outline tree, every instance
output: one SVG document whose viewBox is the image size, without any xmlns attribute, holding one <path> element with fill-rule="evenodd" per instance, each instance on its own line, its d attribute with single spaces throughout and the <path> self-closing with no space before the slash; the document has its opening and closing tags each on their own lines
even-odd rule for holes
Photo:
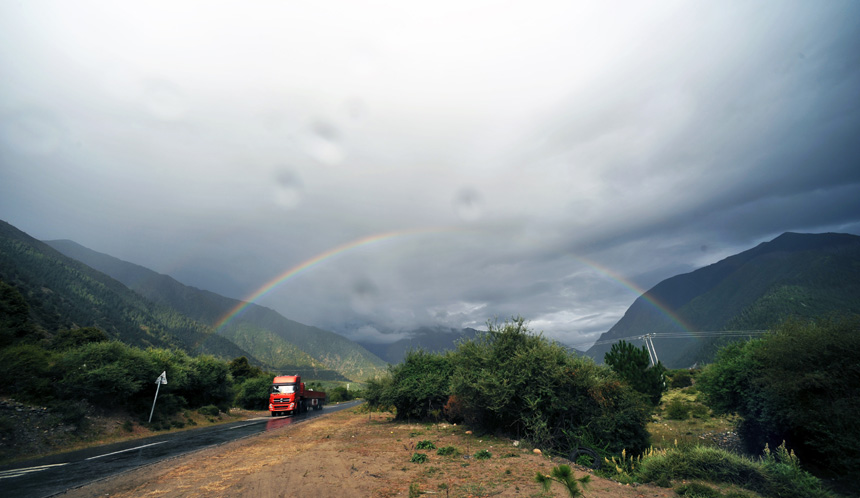
<svg viewBox="0 0 860 498">
<path fill-rule="evenodd" d="M 228 363 L 229 371 L 235 381 L 239 383 L 246 379 L 256 377 L 260 377 L 264 375 L 264 372 L 258 367 L 251 365 L 247 357 L 242 356 L 233 359 Z"/>
<path fill-rule="evenodd" d="M 750 452 L 760 452 L 766 444 L 775 448 L 784 440 L 788 447 L 796 451 L 802 462 L 843 475 L 858 475 L 860 467 L 860 431 L 856 422 L 856 414 L 860 412 L 860 317 L 855 316 L 838 320 L 802 321 L 792 320 L 785 322 L 763 338 L 743 343 L 734 343 L 721 350 L 715 362 L 704 369 L 696 382 L 709 405 L 716 413 L 738 413 L 742 418 L 738 432 Z"/>
<path fill-rule="evenodd" d="M 413 418 L 423 419 L 432 416 L 436 417 L 440 416 L 449 394 L 449 385 L 452 371 L 450 362 L 447 355 L 429 353 L 421 350 L 408 351 L 403 363 L 390 367 L 391 383 L 382 398 L 382 404 L 396 406 L 396 418 L 400 419 Z"/>
<path fill-rule="evenodd" d="M 653 367 L 649 367 L 650 361 L 650 356 L 645 346 L 640 349 L 625 341 L 622 340 L 612 345 L 610 351 L 605 354 L 604 361 L 609 367 L 626 381 L 637 391 L 644 394 L 654 407 L 659 404 L 662 394 L 667 389 L 664 377 L 666 370 L 659 361 Z"/>
</svg>

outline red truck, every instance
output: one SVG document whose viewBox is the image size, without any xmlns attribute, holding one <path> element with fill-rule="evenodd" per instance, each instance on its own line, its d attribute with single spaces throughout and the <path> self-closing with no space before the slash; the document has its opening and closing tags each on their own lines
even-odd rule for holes
<svg viewBox="0 0 860 498">
<path fill-rule="evenodd" d="M 272 417 L 287 413 L 294 414 L 306 412 L 309 408 L 321 410 L 327 399 L 325 392 L 306 389 L 300 375 L 274 376 L 269 402 L 269 409 Z"/>
</svg>

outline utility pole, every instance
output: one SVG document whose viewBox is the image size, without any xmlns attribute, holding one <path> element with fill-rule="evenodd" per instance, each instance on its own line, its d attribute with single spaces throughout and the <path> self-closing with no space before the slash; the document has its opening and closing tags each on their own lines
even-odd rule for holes
<svg viewBox="0 0 860 498">
<path fill-rule="evenodd" d="M 644 341 L 649 354 L 649 358 L 651 361 L 651 365 L 655 366 L 659 360 L 658 361 L 656 350 L 654 346 L 653 341 L 652 334 L 649 333 L 641 337 Z"/>
</svg>

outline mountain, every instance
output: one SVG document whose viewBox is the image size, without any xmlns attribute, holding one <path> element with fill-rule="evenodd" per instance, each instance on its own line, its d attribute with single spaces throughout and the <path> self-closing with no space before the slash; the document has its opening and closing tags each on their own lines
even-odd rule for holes
<svg viewBox="0 0 860 498">
<path fill-rule="evenodd" d="M 359 345 L 335 333 L 289 320 L 273 310 L 252 303 L 245 306 L 241 313 L 217 329 L 217 333 L 250 353 L 266 368 L 285 374 L 295 373 L 318 380 L 362 380 L 377 375 L 385 365 L 383 361 Z M 171 277 L 87 248 L 69 240 L 56 240 L 45 242 L 64 254 L 111 276 L 146 298 L 172 308 L 189 317 L 210 327 L 214 326 L 244 302 L 182 284 Z"/>
<path fill-rule="evenodd" d="M 784 233 L 775 239 L 703 268 L 662 281 L 637 299 L 618 322 L 598 339 L 598 343 L 586 352 L 600 363 L 614 340 L 639 336 L 649 333 L 670 333 L 689 336 L 690 331 L 767 330 L 788 317 L 819 318 L 839 314 L 860 314 L 860 236 L 833 233 L 819 234 Z M 709 361 L 726 338 L 670 338 L 653 339 L 659 358 L 669 368 L 687 367 L 696 362 Z"/>
<path fill-rule="evenodd" d="M 383 344 L 358 341 L 362 346 L 387 362 L 393 364 L 400 363 L 405 357 L 408 350 L 415 349 L 421 349 L 428 352 L 437 353 L 456 349 L 457 342 L 463 339 L 473 339 L 480 332 L 472 328 L 458 329 L 442 327 L 422 327 L 409 333 L 409 337 L 390 343 Z"/>
<path fill-rule="evenodd" d="M 213 333 L 209 327 L 195 321 L 167 306 L 147 300 L 118 281 L 78 261 L 68 257 L 5 222 L 0 221 L 0 281 L 13 287 L 24 299 L 29 309 L 30 317 L 40 335 L 50 336 L 60 330 L 82 327 L 98 327 L 111 338 L 139 347 L 179 348 L 192 354 L 206 353 L 227 359 L 250 354 L 230 341 Z"/>
</svg>

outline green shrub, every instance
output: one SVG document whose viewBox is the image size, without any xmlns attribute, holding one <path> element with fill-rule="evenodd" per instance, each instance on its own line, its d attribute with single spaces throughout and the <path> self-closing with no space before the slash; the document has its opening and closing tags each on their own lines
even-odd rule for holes
<svg viewBox="0 0 860 498">
<path fill-rule="evenodd" d="M 723 496 L 720 492 L 710 487 L 697 483 L 687 483 L 673 489 L 680 496 L 686 498 L 718 498 Z"/>
<path fill-rule="evenodd" d="M 54 354 L 35 345 L 29 344 L 22 344 L 0 350 L 0 393 L 10 395 L 18 399 L 37 402 L 56 392 L 55 385 L 59 377 L 51 367 L 56 358 Z"/>
<path fill-rule="evenodd" d="M 709 411 L 707 407 L 699 403 L 695 403 L 690 406 L 690 413 L 692 417 L 700 419 L 703 418 L 708 418 L 710 415 Z"/>
<path fill-rule="evenodd" d="M 486 460 L 492 458 L 492 453 L 487 450 L 481 450 L 477 452 L 476 451 L 475 458 L 478 460 Z"/>
<path fill-rule="evenodd" d="M 156 390 L 155 380 L 162 371 L 162 365 L 156 364 L 152 351 L 144 351 L 116 341 L 94 342 L 66 351 L 58 358 L 57 369 L 64 374 L 60 384 L 60 391 L 65 398 L 78 400 L 84 399 L 95 405 L 110 408 L 121 407 L 135 413 L 148 413 Z M 161 388 L 159 398 L 160 409 L 164 407 L 162 396 L 168 394 Z"/>
<path fill-rule="evenodd" d="M 670 371 L 667 375 L 669 379 L 669 387 L 674 388 L 683 388 L 691 386 L 693 381 L 693 376 L 689 370 L 685 369 L 678 369 Z"/>
<path fill-rule="evenodd" d="M 240 407 L 251 410 L 263 410 L 268 409 L 269 398 L 272 382 L 270 378 L 257 377 L 255 378 L 249 378 L 243 381 L 236 389 L 235 404 Z"/>
<path fill-rule="evenodd" d="M 685 420 L 689 418 L 690 414 L 690 406 L 686 403 L 677 399 L 673 399 L 666 407 L 665 412 L 667 418 L 674 420 Z"/>
<path fill-rule="evenodd" d="M 448 394 L 448 387 L 452 372 L 449 355 L 435 354 L 429 353 L 419 350 L 408 351 L 403 363 L 388 368 L 391 382 L 383 393 L 381 403 L 387 405 L 393 405 L 396 409 L 396 419 L 427 419 L 432 411 L 441 410 L 447 400 Z"/>
<path fill-rule="evenodd" d="M 814 322 L 787 321 L 771 333 L 760 339 L 728 345 L 719 352 L 715 363 L 708 366 L 699 377 L 698 385 L 710 407 L 717 413 L 738 413 L 742 418 L 738 431 L 749 452 L 757 452 L 766 444 L 774 448 L 784 440 L 797 451 L 801 459 L 832 475 L 860 478 L 860 431 L 856 431 L 856 414 L 860 412 L 860 340 L 860 316 L 845 319 Z"/>
<path fill-rule="evenodd" d="M 563 451 L 585 445 L 619 451 L 624 448 L 638 453 L 648 447 L 648 434 L 645 428 L 649 411 L 640 396 L 607 368 L 598 366 L 590 359 L 572 356 L 565 347 L 530 332 L 521 317 L 502 324 L 488 322 L 488 331 L 475 339 L 461 342 L 451 358 L 454 369 L 451 385 L 452 398 L 456 396 L 459 413 L 469 424 L 489 431 L 520 435 L 541 447 Z"/>
<path fill-rule="evenodd" d="M 212 417 L 217 416 L 220 412 L 217 406 L 213 405 L 209 405 L 201 407 L 196 411 L 201 414 Z"/>
<path fill-rule="evenodd" d="M 416 449 L 436 449 L 435 445 L 432 441 L 428 440 L 423 440 L 417 443 Z"/>
<path fill-rule="evenodd" d="M 423 453 L 419 453 L 415 452 L 412 456 L 411 455 L 410 462 L 415 463 L 422 463 L 422 464 L 426 462 L 428 458 L 428 455 Z"/>
<path fill-rule="evenodd" d="M 459 454 L 458 450 L 455 447 L 451 446 L 448 446 L 437 449 L 437 453 L 439 455 L 446 456 Z"/>
<path fill-rule="evenodd" d="M 687 446 L 668 449 L 662 453 L 656 453 L 642 460 L 636 472 L 638 479 L 643 482 L 666 482 L 672 480 L 700 480 L 709 482 L 734 484 L 767 496 L 790 496 L 798 498 L 826 498 L 834 496 L 822 488 L 820 481 L 800 468 L 796 459 L 783 449 L 758 461 L 753 460 L 718 448 L 699 446 Z"/>
</svg>

